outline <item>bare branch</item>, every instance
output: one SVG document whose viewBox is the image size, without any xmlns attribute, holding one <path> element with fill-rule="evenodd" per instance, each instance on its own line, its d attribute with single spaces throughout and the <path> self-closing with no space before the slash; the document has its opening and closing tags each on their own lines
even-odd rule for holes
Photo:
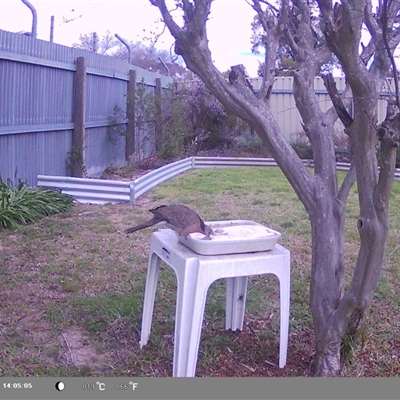
<svg viewBox="0 0 400 400">
<path fill-rule="evenodd" d="M 258 0 L 254 0 L 252 6 L 252 8 L 256 11 L 260 22 L 263 28 L 265 33 L 268 34 L 269 30 L 269 22 L 267 19 L 267 14 L 263 11 L 259 1 Z"/>
<path fill-rule="evenodd" d="M 274 81 L 275 75 L 275 70 L 276 54 L 279 43 L 279 40 L 285 29 L 289 11 L 289 0 L 283 0 L 280 12 L 276 12 L 277 16 L 271 12 L 263 11 L 259 0 L 253 0 L 252 7 L 257 13 L 260 22 L 267 37 L 264 44 L 265 50 L 264 71 L 263 81 L 257 97 L 268 101 Z"/>
<path fill-rule="evenodd" d="M 368 70 L 364 63 L 360 62 L 359 47 L 361 36 L 361 28 L 364 21 L 364 1 L 357 0 L 355 1 L 343 0 L 332 8 L 328 6 L 325 1 L 317 0 L 322 14 L 321 28 L 324 33 L 327 43 L 330 49 L 338 58 L 346 74 L 349 81 L 352 82 L 352 90 L 355 83 L 359 83 L 369 81 L 366 77 Z M 366 92 L 370 93 L 374 88 L 359 84 L 359 88 L 364 87 Z M 365 93 L 359 94 L 364 95 Z"/>
<path fill-rule="evenodd" d="M 182 32 L 182 28 L 177 24 L 176 23 L 172 17 L 166 5 L 165 0 L 149 0 L 151 4 L 157 7 L 160 11 L 163 19 L 165 23 L 168 27 L 171 32 L 172 35 L 176 38 L 180 36 Z"/>
<path fill-rule="evenodd" d="M 68 351 L 69 351 L 70 355 L 70 358 L 72 363 L 76 368 L 77 366 L 77 365 L 74 360 L 73 353 L 73 352 L 63 332 L 61 332 L 61 334 L 63 338 L 68 350 L 64 353 L 64 354 Z M 66 356 L 66 361 L 68 366 L 68 360 Z"/>
<path fill-rule="evenodd" d="M 272 32 L 270 29 L 270 21 L 268 21 L 268 17 L 267 13 L 263 11 L 259 1 L 255 0 L 251 6 L 256 12 L 260 23 L 267 37 L 264 43 L 265 52 L 264 63 L 264 71 L 262 84 L 260 89 L 258 93 L 258 98 L 268 99 L 267 93 L 271 91 L 268 89 L 272 88 L 274 71 L 275 69 L 275 59 L 276 49 L 278 44 L 276 40 L 274 42 Z"/>
<path fill-rule="evenodd" d="M 329 13 L 332 12 L 332 0 L 320 0 L 318 1 L 321 11 L 325 13 Z"/>
<path fill-rule="evenodd" d="M 339 190 L 337 198 L 342 204 L 346 203 L 350 191 L 356 180 L 356 171 L 355 164 L 351 162 L 350 168 L 345 177 Z"/>
<path fill-rule="evenodd" d="M 392 63 L 388 51 L 392 54 L 400 41 L 400 37 L 395 24 L 400 7 L 399 0 L 392 0 L 388 3 L 383 0 L 379 2 L 379 7 L 376 15 L 372 15 L 380 27 L 375 32 L 373 39 L 375 47 L 374 48 L 373 61 L 370 67 L 370 72 L 374 77 L 376 86 L 380 91 L 380 88 L 387 76 L 387 74 Z M 390 3 L 390 7 L 384 6 Z"/>
<path fill-rule="evenodd" d="M 294 54 L 299 55 L 300 51 L 300 49 L 296 42 L 295 41 L 292 34 L 288 29 L 287 32 L 286 31 L 285 36 L 288 42 L 290 47 L 292 50 Z"/>
<path fill-rule="evenodd" d="M 367 28 L 373 39 L 374 40 L 381 32 L 381 30 L 378 24 L 376 19 L 373 14 L 372 6 L 372 2 L 371 0 L 367 0 L 365 10 L 365 24 Z"/>
<path fill-rule="evenodd" d="M 381 18 L 382 20 L 382 38 L 389 58 L 391 63 L 393 73 L 393 77 L 395 86 L 395 93 L 397 106 L 400 107 L 399 81 L 398 76 L 397 69 L 394 58 L 393 53 L 390 47 L 388 35 L 389 15 L 390 11 L 390 6 L 392 2 L 391 0 L 383 0 L 382 10 L 382 14 Z"/>
<path fill-rule="evenodd" d="M 334 107 L 336 111 L 339 118 L 345 127 L 346 128 L 350 127 L 354 119 L 349 115 L 341 97 L 339 94 L 332 74 L 326 74 L 322 76 L 324 84 L 332 101 Z"/>
<path fill-rule="evenodd" d="M 183 0 L 183 7 L 185 14 L 185 20 L 187 28 L 195 38 L 196 35 L 203 36 L 205 35 L 205 29 L 204 29 L 210 10 L 211 4 L 213 0 L 198 0 L 193 4 L 187 0 Z"/>
<path fill-rule="evenodd" d="M 371 39 L 367 45 L 368 46 L 363 45 L 363 44 L 361 41 L 362 51 L 360 57 L 366 66 L 373 56 L 376 49 L 375 46 L 375 42 L 371 37 Z"/>
</svg>

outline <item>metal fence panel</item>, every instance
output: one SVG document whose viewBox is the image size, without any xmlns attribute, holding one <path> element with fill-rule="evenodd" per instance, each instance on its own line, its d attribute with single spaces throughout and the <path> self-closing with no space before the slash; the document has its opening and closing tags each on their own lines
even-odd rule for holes
<svg viewBox="0 0 400 400">
<path fill-rule="evenodd" d="M 195 156 L 197 157 L 193 157 L 193 164 L 194 168 L 219 167 L 224 167 L 247 166 L 278 166 L 273 158 L 256 158 L 234 157 L 199 157 Z"/>
<path fill-rule="evenodd" d="M 66 71 L 24 63 L 18 63 L 5 60 L 1 60 L 0 77 L 1 86 L 0 95 L 0 133 L 6 133 L 11 127 L 13 132 L 19 133 L 24 130 L 26 126 L 49 125 L 72 123 L 74 72 Z"/>
<path fill-rule="evenodd" d="M 72 196 L 77 202 L 84 203 L 99 204 L 121 202 L 132 202 L 131 195 L 133 191 L 131 182 L 111 181 L 96 179 L 90 179 L 76 178 L 61 176 L 48 176 L 38 175 L 38 186 L 53 189 L 59 190 L 63 193 Z"/>
<path fill-rule="evenodd" d="M 246 167 L 252 166 L 277 167 L 275 160 L 270 158 L 199 157 L 190 157 L 162 167 L 155 170 L 139 178 L 132 182 L 124 182 L 90 179 L 72 178 L 56 176 L 38 176 L 38 186 L 61 190 L 64 193 L 70 194 L 77 200 L 84 203 L 93 203 L 102 204 L 110 202 L 133 202 L 139 197 L 158 185 L 188 170 L 196 168 L 205 168 L 209 167 L 220 168 L 235 167 L 239 166 Z M 337 170 L 347 171 L 351 165 L 347 163 L 337 163 Z M 302 160 L 305 165 L 312 168 L 314 164 L 312 160 Z M 395 169 L 395 179 L 400 181 L 400 169 Z"/>
<path fill-rule="evenodd" d="M 270 101 L 272 114 L 275 117 L 283 135 L 290 141 L 294 141 L 302 134 L 303 130 L 301 123 L 301 117 L 295 105 L 293 94 L 293 77 L 285 77 L 276 77 L 273 88 Z M 321 77 L 314 78 L 314 87 L 317 101 L 320 106 L 322 111 L 327 111 L 332 105 L 331 101 L 324 85 Z M 382 122 L 386 115 L 386 102 L 383 98 L 378 100 L 378 123 Z M 339 93 L 345 89 L 345 78 L 335 77 L 335 79 Z M 259 90 L 261 86 L 262 78 L 252 78 L 250 80 L 254 90 Z M 393 83 L 388 82 L 385 86 L 382 91 L 383 96 L 393 92 Z M 343 131 L 343 125 L 338 119 L 335 124 L 335 128 L 338 133 Z"/>
<path fill-rule="evenodd" d="M 85 153 L 86 175 L 92 177 L 100 177 L 106 167 L 112 165 L 118 167 L 125 165 L 125 137 L 121 135 L 117 132 L 113 132 L 109 126 L 102 126 L 104 127 L 90 128 L 86 128 L 86 146 Z"/>
<path fill-rule="evenodd" d="M 51 131 L 49 132 L 39 132 L 27 134 L 4 135 L 0 137 L 0 175 L 4 180 L 9 179 L 15 183 L 20 178 L 25 182 L 32 186 L 36 186 L 38 170 L 45 174 L 67 175 L 67 171 L 66 154 L 71 150 L 71 136 L 69 131 Z"/>
<path fill-rule="evenodd" d="M 190 157 L 167 165 L 157 169 L 141 177 L 134 181 L 134 199 L 139 197 L 151 189 L 160 184 L 170 179 L 179 174 L 191 169 L 193 166 L 193 159 L 194 158 Z"/>
<path fill-rule="evenodd" d="M 161 85 L 165 88 L 172 82 L 171 78 L 147 71 L 112 57 L 104 56 L 83 50 L 71 48 L 47 42 L 23 35 L 0 30 L 0 173 L 3 179 L 13 178 L 15 174 L 35 187 L 37 175 L 43 174 L 56 175 L 68 175 L 67 165 L 72 148 L 72 139 L 74 111 L 74 98 L 75 62 L 78 57 L 85 57 L 87 69 L 86 100 L 86 171 L 91 176 L 98 176 L 110 163 L 120 167 L 125 161 L 125 140 L 123 135 L 115 133 L 108 125 L 113 121 L 115 106 L 121 112 L 117 119 L 121 123 L 119 132 L 123 133 L 126 122 L 126 95 L 129 70 L 135 68 L 138 82 L 143 81 L 153 91 L 157 77 L 161 79 Z M 146 143 L 146 153 L 149 151 Z"/>
</svg>

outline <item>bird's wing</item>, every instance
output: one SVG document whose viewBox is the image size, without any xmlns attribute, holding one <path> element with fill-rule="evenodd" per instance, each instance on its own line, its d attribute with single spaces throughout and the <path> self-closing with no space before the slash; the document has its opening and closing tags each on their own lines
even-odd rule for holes
<svg viewBox="0 0 400 400">
<path fill-rule="evenodd" d="M 155 208 L 157 209 L 150 210 L 155 216 L 165 221 L 169 224 L 177 228 L 182 229 L 198 224 L 201 228 L 201 220 L 197 213 L 191 209 L 185 206 L 181 205 L 172 205 L 170 206 L 162 206 Z"/>
</svg>

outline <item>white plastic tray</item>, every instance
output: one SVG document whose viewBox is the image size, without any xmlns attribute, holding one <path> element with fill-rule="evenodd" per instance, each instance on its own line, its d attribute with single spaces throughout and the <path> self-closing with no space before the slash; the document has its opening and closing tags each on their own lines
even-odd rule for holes
<svg viewBox="0 0 400 400">
<path fill-rule="evenodd" d="M 203 234 L 199 233 L 192 233 L 185 238 L 185 236 L 177 234 L 179 242 L 180 242 L 197 253 L 203 255 L 216 255 L 244 253 L 272 250 L 282 234 L 256 222 L 245 220 L 232 220 L 228 221 L 216 221 L 206 222 L 213 230 L 215 234 L 211 236 L 211 240 L 205 240 Z"/>
</svg>

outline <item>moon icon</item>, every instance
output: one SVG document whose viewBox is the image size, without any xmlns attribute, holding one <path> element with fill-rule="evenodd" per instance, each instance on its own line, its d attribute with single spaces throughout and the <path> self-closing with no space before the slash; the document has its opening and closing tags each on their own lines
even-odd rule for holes
<svg viewBox="0 0 400 400">
<path fill-rule="evenodd" d="M 65 387 L 65 384 L 61 381 L 59 381 L 55 384 L 55 388 L 59 391 L 63 391 Z"/>
</svg>

